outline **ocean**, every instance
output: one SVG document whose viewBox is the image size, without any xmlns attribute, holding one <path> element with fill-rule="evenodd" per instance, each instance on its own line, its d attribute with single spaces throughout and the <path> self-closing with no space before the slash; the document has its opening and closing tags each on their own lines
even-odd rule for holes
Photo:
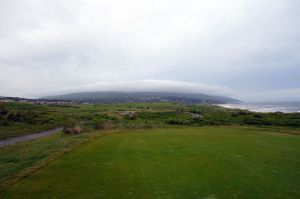
<svg viewBox="0 0 300 199">
<path fill-rule="evenodd" d="M 224 104 L 218 105 L 225 108 L 243 109 L 256 112 L 277 112 L 292 113 L 296 112 L 300 113 L 300 102 L 243 102 L 239 103 L 229 104 Z"/>
</svg>

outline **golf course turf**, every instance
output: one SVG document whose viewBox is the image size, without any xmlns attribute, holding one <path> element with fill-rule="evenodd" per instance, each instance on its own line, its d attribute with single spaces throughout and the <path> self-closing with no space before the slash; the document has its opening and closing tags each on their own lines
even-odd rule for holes
<svg viewBox="0 0 300 199">
<path fill-rule="evenodd" d="M 78 148 L 30 176 L 18 182 L 0 194 L 0 198 L 51 198 L 168 198 L 300 198 L 300 135 L 279 133 L 268 131 L 235 127 L 203 127 L 201 128 L 184 128 L 170 129 L 128 130 L 122 133 L 117 133 L 100 137 Z"/>
</svg>

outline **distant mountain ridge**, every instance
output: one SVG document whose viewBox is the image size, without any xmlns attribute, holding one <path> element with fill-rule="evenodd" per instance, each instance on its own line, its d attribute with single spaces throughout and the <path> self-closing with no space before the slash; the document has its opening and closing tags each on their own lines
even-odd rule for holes
<svg viewBox="0 0 300 199">
<path fill-rule="evenodd" d="M 45 97 L 42 99 L 46 99 L 67 100 L 80 102 L 93 103 L 111 103 L 132 102 L 168 102 L 191 103 L 233 103 L 240 102 L 239 100 L 228 97 L 222 96 L 216 96 L 208 95 L 200 93 L 186 93 L 152 92 L 79 92 L 77 93 L 73 93 L 61 95 L 51 96 Z"/>
</svg>

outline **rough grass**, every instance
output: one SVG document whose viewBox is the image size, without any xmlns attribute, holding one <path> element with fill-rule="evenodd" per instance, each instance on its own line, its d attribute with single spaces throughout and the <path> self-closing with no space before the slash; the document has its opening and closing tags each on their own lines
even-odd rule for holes
<svg viewBox="0 0 300 199">
<path fill-rule="evenodd" d="M 109 135 L 97 139 L 81 147 L 59 159 L 52 164 L 11 187 L 2 194 L 0 198 L 21 198 L 25 196 L 29 198 L 300 198 L 300 135 L 278 133 L 256 129 L 245 129 L 225 127 L 206 127 L 204 128 L 194 128 L 143 130 Z"/>
<path fill-rule="evenodd" d="M 15 183 L 17 181 L 26 177 L 47 165 L 58 158 L 84 143 L 89 141 L 96 137 L 108 134 L 113 131 L 107 131 L 105 132 L 95 132 L 86 134 L 72 135 L 57 134 L 47 137 L 27 142 L 19 143 L 15 145 L 5 147 L 0 149 L 0 192 L 11 184 Z"/>
<path fill-rule="evenodd" d="M 93 121 L 104 120 L 102 119 L 109 120 L 121 123 L 128 122 L 124 118 L 122 112 L 126 111 L 147 112 L 159 112 L 163 114 L 165 112 L 173 112 L 180 108 L 184 108 L 184 105 L 180 105 L 173 103 L 132 103 L 110 104 L 91 104 L 87 105 L 83 104 L 65 105 L 37 105 L 21 103 L 1 103 L 0 101 L 0 140 L 9 138 L 38 132 L 63 126 L 64 122 L 70 119 L 82 122 L 87 125 Z M 11 113 L 17 113 L 21 113 L 20 117 L 13 119 L 8 119 L 8 115 Z M 158 123 L 162 123 L 161 118 L 155 118 L 152 122 Z M 34 113 L 36 117 L 29 116 L 28 111 Z M 1 113 L 4 109 L 7 113 L 5 115 L 1 115 Z M 26 121 L 26 118 L 30 117 L 30 121 Z M 176 116 L 177 112 L 172 114 Z M 137 123 L 141 122 L 140 120 L 135 122 Z M 134 123 L 134 121 L 130 121 L 130 123 Z M 5 121 L 6 125 L 2 125 Z M 145 118 L 143 119 L 147 120 L 149 119 Z"/>
<path fill-rule="evenodd" d="M 12 137 L 34 133 L 60 127 L 64 125 L 65 121 L 70 120 L 76 121 L 82 125 L 87 129 L 92 128 L 94 123 L 103 120 L 112 122 L 116 128 L 126 128 L 131 127 L 140 128 L 144 126 L 160 127 L 168 127 L 176 125 L 187 126 L 204 126 L 213 125 L 217 126 L 224 125 L 239 125 L 266 126 L 269 128 L 292 128 L 299 133 L 300 125 L 300 113 L 255 113 L 243 110 L 235 110 L 222 108 L 217 106 L 204 104 L 198 105 L 187 105 L 172 103 L 131 103 L 109 104 L 90 104 L 54 105 L 37 105 L 21 103 L 0 103 L 0 140 Z M 137 113 L 137 117 L 131 118 L 123 114 L 127 111 L 133 111 Z M 202 118 L 192 118 L 191 112 L 200 114 Z"/>
</svg>

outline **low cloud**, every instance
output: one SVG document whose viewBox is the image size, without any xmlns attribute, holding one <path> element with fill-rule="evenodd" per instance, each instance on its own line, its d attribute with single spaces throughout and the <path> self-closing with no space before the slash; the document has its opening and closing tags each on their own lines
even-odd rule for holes
<svg viewBox="0 0 300 199">
<path fill-rule="evenodd" d="M 44 92 L 43 91 L 42 96 L 54 95 L 61 94 L 81 92 L 111 91 L 124 92 L 168 92 L 191 93 L 201 93 L 211 95 L 226 96 L 231 97 L 245 101 L 253 102 L 256 101 L 300 101 L 300 88 L 279 89 L 265 90 L 256 91 L 250 90 L 242 92 L 239 92 L 230 88 L 222 86 L 188 82 L 167 80 L 160 80 L 146 79 L 148 80 L 125 81 L 103 82 L 97 82 L 97 83 L 81 85 L 73 87 L 68 87 L 56 90 Z M 41 97 L 41 93 L 36 93 L 35 97 Z"/>
<path fill-rule="evenodd" d="M 193 93 L 201 93 L 215 95 L 232 95 L 233 91 L 226 87 L 219 86 L 215 85 L 211 85 L 195 83 L 178 81 L 166 80 L 154 80 L 148 79 L 150 80 L 125 81 L 105 82 L 99 82 L 92 84 L 78 86 L 65 88 L 50 92 L 43 93 L 48 95 L 51 94 L 61 94 L 79 92 L 107 91 L 132 92 L 170 92 Z"/>
</svg>

